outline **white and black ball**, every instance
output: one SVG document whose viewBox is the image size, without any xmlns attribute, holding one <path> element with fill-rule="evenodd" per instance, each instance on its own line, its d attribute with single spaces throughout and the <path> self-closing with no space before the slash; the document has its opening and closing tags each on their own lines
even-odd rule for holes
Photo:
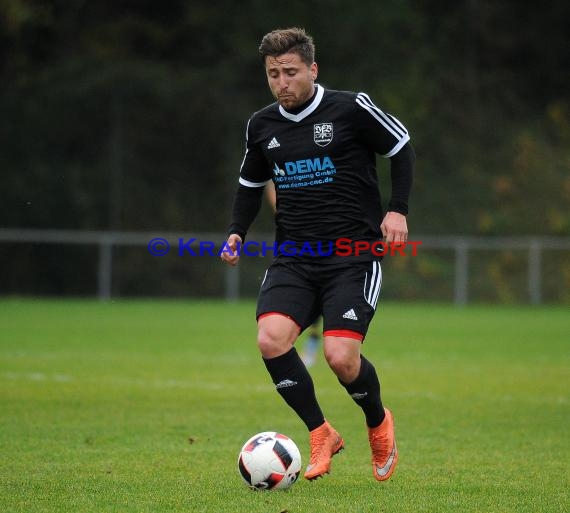
<svg viewBox="0 0 570 513">
<path fill-rule="evenodd" d="M 238 457 L 238 469 L 246 484 L 253 489 L 264 490 L 287 489 L 297 480 L 301 469 L 301 456 L 298 448 L 291 438 L 277 432 L 263 432 L 252 436 L 243 446 Z"/>
</svg>

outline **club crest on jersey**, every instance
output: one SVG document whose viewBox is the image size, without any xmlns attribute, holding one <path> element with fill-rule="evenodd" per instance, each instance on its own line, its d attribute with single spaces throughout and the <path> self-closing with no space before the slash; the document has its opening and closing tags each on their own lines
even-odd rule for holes
<svg viewBox="0 0 570 513">
<path fill-rule="evenodd" d="M 314 125 L 314 142 L 319 146 L 323 147 L 327 145 L 332 141 L 333 137 L 333 123 L 319 123 Z"/>
</svg>

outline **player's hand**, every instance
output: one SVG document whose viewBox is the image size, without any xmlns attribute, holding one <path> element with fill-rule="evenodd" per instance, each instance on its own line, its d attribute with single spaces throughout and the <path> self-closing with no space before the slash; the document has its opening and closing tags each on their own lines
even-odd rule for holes
<svg viewBox="0 0 570 513">
<path fill-rule="evenodd" d="M 406 216 L 397 212 L 389 211 L 385 216 L 380 227 L 383 235 L 385 238 L 387 243 L 407 243 L 408 233 Z"/>
<path fill-rule="evenodd" d="M 237 250 L 238 244 L 241 245 L 242 241 L 241 237 L 236 234 L 231 234 L 227 240 L 225 249 L 230 248 L 232 253 L 226 250 L 221 253 L 221 259 L 228 264 L 234 266 L 238 264 L 239 258 L 239 254 Z"/>
</svg>

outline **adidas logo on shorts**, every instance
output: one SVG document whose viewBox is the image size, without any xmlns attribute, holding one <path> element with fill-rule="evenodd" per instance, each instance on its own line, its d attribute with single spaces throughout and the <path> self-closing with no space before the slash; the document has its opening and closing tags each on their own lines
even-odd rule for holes
<svg viewBox="0 0 570 513">
<path fill-rule="evenodd" d="M 342 317 L 346 319 L 357 320 L 358 320 L 358 318 L 355 313 L 354 309 L 351 309 L 344 313 Z"/>
</svg>

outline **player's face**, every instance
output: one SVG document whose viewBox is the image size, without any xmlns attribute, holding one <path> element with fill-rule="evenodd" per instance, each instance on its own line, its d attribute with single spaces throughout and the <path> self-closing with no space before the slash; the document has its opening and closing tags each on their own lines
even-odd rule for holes
<svg viewBox="0 0 570 513">
<path fill-rule="evenodd" d="M 309 66 L 303 62 L 298 54 L 294 53 L 287 53 L 277 57 L 267 56 L 265 60 L 265 67 L 269 86 L 275 98 L 282 107 L 289 110 L 293 109 L 303 104 L 311 97 L 314 92 L 314 82 L 317 76 L 317 64 L 313 63 Z"/>
</svg>

